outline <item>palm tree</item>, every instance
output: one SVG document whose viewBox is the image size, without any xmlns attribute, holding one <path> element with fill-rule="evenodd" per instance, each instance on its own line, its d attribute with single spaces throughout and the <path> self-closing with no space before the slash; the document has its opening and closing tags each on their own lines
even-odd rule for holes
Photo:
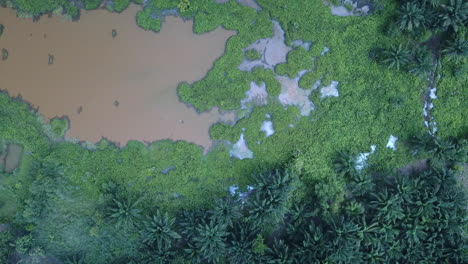
<svg viewBox="0 0 468 264">
<path fill-rule="evenodd" d="M 255 179 L 256 192 L 258 192 L 262 195 L 266 195 L 271 196 L 276 193 L 280 193 L 282 197 L 283 195 L 287 195 L 290 189 L 292 181 L 294 180 L 296 176 L 295 173 L 290 170 L 274 170 L 274 171 L 266 173 L 261 174 L 256 176 Z"/>
<path fill-rule="evenodd" d="M 113 203 L 109 211 L 109 217 L 114 220 L 115 220 L 118 225 L 127 228 L 131 228 L 135 226 L 136 221 L 140 219 L 142 210 L 139 208 L 139 204 L 142 200 L 142 198 L 137 199 L 136 201 L 132 201 L 129 195 L 126 200 L 120 201 L 113 199 Z"/>
<path fill-rule="evenodd" d="M 292 251 L 286 243 L 282 240 L 277 240 L 275 237 L 274 241 L 273 246 L 268 248 L 267 251 L 267 262 L 265 263 L 272 264 L 290 264 L 295 263 L 295 257 Z"/>
<path fill-rule="evenodd" d="M 152 249 L 144 252 L 142 257 L 145 262 L 143 263 L 151 263 L 158 264 L 173 263 L 174 258 L 176 254 L 176 251 L 167 243 L 162 242 L 158 241 Z"/>
<path fill-rule="evenodd" d="M 418 76 L 425 77 L 427 77 L 427 74 L 431 71 L 433 66 L 432 55 L 430 51 L 424 46 L 417 46 L 417 47 L 413 49 L 412 54 L 413 60 L 409 67 L 409 71 L 414 74 Z"/>
<path fill-rule="evenodd" d="M 450 27 L 456 32 L 458 31 L 459 27 L 462 27 L 467 24 L 468 14 L 468 2 L 461 0 L 451 0 L 446 4 L 440 5 L 442 11 L 439 15 L 440 21 L 441 19 L 442 28 L 446 29 Z"/>
<path fill-rule="evenodd" d="M 391 49 L 386 49 L 382 51 L 381 58 L 381 63 L 382 63 L 390 69 L 392 68 L 396 68 L 398 70 L 408 64 L 410 57 L 409 51 L 401 44 L 397 46 L 393 45 L 389 48 Z"/>
<path fill-rule="evenodd" d="M 413 33 L 417 30 L 426 26 L 426 21 L 425 12 L 423 8 L 418 4 L 414 2 L 407 2 L 397 11 L 398 17 L 398 23 L 402 31 L 408 31 Z"/>
<path fill-rule="evenodd" d="M 271 218 L 273 211 L 273 207 L 272 209 L 270 205 L 266 199 L 263 199 L 257 194 L 253 200 L 252 198 L 249 202 L 249 220 L 261 229 L 263 229 L 269 227 L 269 226 L 265 224 L 272 222 Z"/>
<path fill-rule="evenodd" d="M 396 194 L 392 194 L 387 191 L 389 190 L 385 188 L 379 192 L 371 194 L 372 199 L 369 203 L 369 206 L 377 211 L 376 216 L 378 220 L 387 223 L 394 223 L 398 220 L 401 220 L 404 216 L 404 212 L 402 206 L 402 199 L 400 195 Z"/>
<path fill-rule="evenodd" d="M 227 247 L 229 263 L 255 263 L 257 256 L 254 250 L 254 242 L 256 238 L 259 231 L 253 224 L 248 221 L 238 221 L 233 225 L 233 229 L 230 231 L 230 235 L 228 240 L 228 247 Z"/>
<path fill-rule="evenodd" d="M 458 32 L 460 33 L 456 34 L 455 38 L 451 40 L 447 40 L 446 43 L 445 47 L 443 50 L 443 54 L 451 61 L 452 61 L 457 64 L 463 61 L 468 55 L 468 40 L 465 39 L 465 35 L 464 32 Z"/>
<path fill-rule="evenodd" d="M 71 256 L 66 259 L 64 263 L 67 264 L 83 264 L 85 263 L 83 259 L 81 258 L 80 254 L 76 254 L 72 256 Z"/>
<path fill-rule="evenodd" d="M 339 151 L 334 160 L 334 164 L 335 170 L 341 177 L 352 177 L 357 174 L 358 174 L 358 172 L 356 168 L 356 159 L 350 152 L 344 151 Z"/>
<path fill-rule="evenodd" d="M 425 2 L 423 3 L 432 7 L 438 7 L 446 1 L 444 0 L 422 0 Z"/>
<path fill-rule="evenodd" d="M 197 231 L 197 226 L 201 224 L 205 224 L 208 220 L 207 215 L 203 210 L 199 209 L 198 210 L 190 211 L 184 210 L 182 214 L 177 218 L 179 219 L 178 224 L 180 227 L 180 233 L 184 235 L 184 239 L 189 240 L 194 237 Z"/>
<path fill-rule="evenodd" d="M 196 227 L 197 232 L 193 240 L 195 248 L 200 251 L 204 258 L 210 263 L 215 263 L 219 261 L 221 257 L 225 254 L 226 248 L 225 241 L 227 234 L 226 230 L 226 226 L 221 224 L 216 223 L 213 221 L 208 222 L 210 223 L 205 224 L 201 224 Z"/>
<path fill-rule="evenodd" d="M 240 211 L 240 207 L 239 203 L 231 199 L 218 199 L 215 203 L 215 208 L 211 211 L 212 217 L 211 215 L 212 220 L 216 221 L 219 223 L 226 225 L 231 225 L 233 221 L 234 220 L 240 218 L 242 215 Z"/>
<path fill-rule="evenodd" d="M 169 217 L 167 213 L 162 214 L 158 209 L 155 214 L 147 220 L 143 222 L 144 226 L 144 230 L 142 232 L 143 238 L 143 242 L 151 245 L 155 242 L 160 243 L 167 245 L 171 245 L 173 240 L 182 238 L 174 229 L 175 218 Z"/>
</svg>

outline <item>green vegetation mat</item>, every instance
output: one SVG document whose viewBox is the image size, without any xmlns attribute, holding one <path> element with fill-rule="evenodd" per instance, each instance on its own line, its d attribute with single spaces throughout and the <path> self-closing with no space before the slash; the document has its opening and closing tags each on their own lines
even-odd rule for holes
<svg viewBox="0 0 468 264">
<path fill-rule="evenodd" d="M 457 204 L 451 212 L 439 202 L 435 211 L 450 214 L 449 226 L 438 232 L 439 223 L 432 223 L 435 212 L 419 210 L 415 203 L 433 203 L 432 198 L 415 196 L 414 203 L 403 197 L 397 183 L 401 176 L 394 170 L 419 160 L 431 159 L 432 155 L 453 151 L 457 154 L 440 162 L 443 166 L 430 164 L 429 173 L 412 175 L 408 181 L 419 193 L 436 187 L 430 183 L 448 179 L 449 184 L 440 188 L 447 190 L 454 187 L 460 166 L 466 161 L 466 143 L 454 143 L 442 151 L 437 147 L 415 153 L 409 139 L 426 132 L 422 107 L 428 86 L 427 80 L 409 72 L 385 67 L 385 60 L 373 59 L 372 50 L 376 47 L 387 49 L 415 40 L 406 34 L 392 35 L 386 32 L 387 24 L 394 18 L 400 3 L 396 1 L 380 1 L 380 9 L 371 16 L 334 17 L 323 1 L 297 0 L 256 0 L 262 8 L 259 12 L 232 0 L 218 5 L 214 0 L 132 1 L 144 5 L 134 19 L 141 28 L 158 32 L 163 25 L 166 10 L 176 9 L 183 18 L 194 20 L 194 33 L 201 34 L 222 27 L 237 33 L 227 41 L 225 54 L 217 60 L 205 78 L 191 85 L 184 83 L 178 87 L 179 98 L 201 112 L 218 106 L 221 110 L 236 110 L 240 119 L 233 125 L 213 124 L 209 135 L 218 143 L 205 155 L 201 147 L 189 142 L 164 140 L 147 145 L 133 140 L 121 148 L 104 139 L 95 144 L 63 139 L 69 125 L 67 119 L 52 119 L 49 125 L 22 100 L 12 98 L 5 92 L 0 92 L 0 139 L 5 142 L 16 143 L 25 147 L 21 165 L 13 174 L 0 174 L 0 188 L 7 190 L 0 195 L 0 222 L 14 222 L 20 231 L 0 233 L 0 243 L 15 245 L 13 250 L 22 256 L 53 256 L 76 263 L 263 263 L 319 263 L 352 263 L 419 262 L 426 256 L 421 252 L 414 256 L 406 248 L 416 248 L 421 244 L 431 248 L 431 254 L 427 253 L 426 263 L 463 263 L 466 257 L 459 257 L 466 239 L 454 234 L 454 241 L 445 240 L 446 233 L 455 234 L 465 225 L 458 220 L 467 213 Z M 468 131 L 466 117 L 468 88 L 466 76 L 457 64 L 441 59 L 442 69 L 436 83 L 438 98 L 433 100 L 435 107 L 431 112 L 438 127 L 438 135 L 442 141 L 453 137 L 466 138 Z M 254 229 L 255 236 L 246 238 L 253 259 L 232 259 L 234 246 L 225 241 L 241 240 L 233 230 L 247 228 L 260 204 L 265 194 L 259 191 L 246 205 L 234 204 L 240 208 L 236 220 L 241 227 L 216 223 L 214 199 L 228 196 L 230 188 L 235 185 L 245 192 L 248 184 L 258 188 L 263 183 L 282 187 L 273 211 L 258 222 L 271 229 Z M 273 36 L 273 21 L 278 21 L 285 32 L 285 43 L 291 47 L 294 40 L 312 43 L 310 49 L 295 47 L 287 54 L 287 61 L 271 69 L 256 68 L 249 73 L 238 68 L 244 59 L 257 60 L 261 55 L 246 48 L 256 41 Z M 315 110 L 303 117 L 296 106 L 284 106 L 277 101 L 282 88 L 276 75 L 294 78 L 301 70 L 311 70 L 301 77 L 298 85 L 306 90 L 320 79 L 324 87 L 337 80 L 339 96 L 322 98 L 319 89 L 309 94 Z M 37 16 L 61 7 L 74 19 L 79 13 L 72 1 L 50 0 L 44 1 L 8 0 L 19 14 Z M 376 147 L 362 173 L 336 171 L 337 151 L 346 151 L 350 158 L 371 150 L 371 144 Z M 151 230 L 151 221 L 143 217 L 143 211 L 161 215 L 156 218 L 176 230 L 165 239 L 169 244 L 145 240 L 145 230 Z M 241 101 L 245 98 L 251 82 L 266 83 L 269 104 L 241 109 Z M 309 247 L 322 249 L 324 255 L 303 259 L 295 255 L 298 241 L 307 241 L 306 234 L 324 236 L 322 245 L 311 241 Z M 254 158 L 241 160 L 231 157 L 229 151 L 242 133 Z M 403 213 L 397 208 L 392 216 L 381 215 L 382 200 L 390 201 L 389 196 L 398 196 L 396 203 L 407 211 Z M 284 183 L 263 181 L 261 175 L 279 168 L 281 172 L 273 175 L 292 174 Z M 120 13 L 129 5 L 128 1 L 106 1 L 106 8 Z M 201 238 L 214 230 L 220 234 L 217 242 L 204 247 Z M 260 129 L 265 120 L 272 121 L 275 133 L 268 138 Z M 302 205 L 307 207 L 303 221 L 316 223 L 311 225 L 292 219 Z M 101 1 L 83 0 L 85 9 L 97 9 Z M 395 150 L 386 147 L 391 134 L 398 137 Z M 160 256 L 167 251 L 167 259 L 149 259 L 141 251 Z M 121 210 L 138 218 L 133 224 L 131 217 L 120 219 Z M 447 193 L 434 195 L 442 201 L 452 202 Z M 351 236 L 340 239 L 328 233 L 338 231 Z M 181 215 L 181 209 L 192 210 L 194 215 Z M 385 222 L 390 230 L 382 231 L 379 222 Z M 390 249 L 395 249 L 395 256 L 384 258 Z M 187 225 L 192 226 L 195 238 L 187 231 Z M 390 171 L 391 176 L 371 177 Z M 200 254 L 201 248 L 209 248 L 208 253 Z M 0 244 L 0 260 L 9 253 L 2 253 Z M 290 246 L 290 252 L 285 252 L 285 242 Z M 307 229 L 307 233 L 299 236 L 298 231 Z M 391 235 L 384 239 L 380 232 Z M 114 224 L 120 222 L 129 229 Z"/>
</svg>

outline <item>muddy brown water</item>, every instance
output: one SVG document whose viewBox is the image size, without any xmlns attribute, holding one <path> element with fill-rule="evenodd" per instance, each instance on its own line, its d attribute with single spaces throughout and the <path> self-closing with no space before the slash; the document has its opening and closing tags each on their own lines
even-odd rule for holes
<svg viewBox="0 0 468 264">
<path fill-rule="evenodd" d="M 142 8 L 132 4 L 127 10 L 120 14 L 111 13 L 105 10 L 82 12 L 80 22 L 70 22 L 59 16 L 48 17 L 44 15 L 36 24 L 30 19 L 19 19 L 11 9 L 0 8 L 0 23 L 5 25 L 5 30 L 0 40 L 0 48 L 5 48 L 10 52 L 8 60 L 0 62 L 0 89 L 8 91 L 11 96 L 20 95 L 27 101 L 39 108 L 39 112 L 47 118 L 66 115 L 70 118 L 71 126 L 66 136 L 96 142 L 105 137 L 123 146 L 128 140 L 151 141 L 162 139 L 187 140 L 208 148 L 211 144 L 208 132 L 210 126 L 217 121 L 232 119 L 234 114 L 221 115 L 217 109 L 201 114 L 179 101 L 176 89 L 179 83 L 183 81 L 190 83 L 203 78 L 212 66 L 215 60 L 223 54 L 227 39 L 236 33 L 219 28 L 206 34 L 198 35 L 193 33 L 193 22 L 174 17 L 167 17 L 159 33 L 141 30 L 135 23 L 135 13 Z M 49 66 L 49 55 L 53 55 L 53 64 Z M 114 39 L 111 32 L 115 29 L 118 34 Z"/>
</svg>

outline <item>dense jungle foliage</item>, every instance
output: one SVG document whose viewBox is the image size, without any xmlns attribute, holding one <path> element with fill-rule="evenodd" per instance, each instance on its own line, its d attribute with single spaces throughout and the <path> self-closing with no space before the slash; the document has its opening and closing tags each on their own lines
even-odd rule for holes
<svg viewBox="0 0 468 264">
<path fill-rule="evenodd" d="M 194 33 L 202 34 L 220 26 L 238 33 L 227 41 L 225 54 L 217 60 L 205 78 L 192 84 L 182 83 L 178 91 L 181 99 L 203 112 L 216 106 L 224 110 L 237 110 L 239 119 L 234 125 L 218 123 L 212 126 L 209 135 L 219 143 L 205 155 L 200 147 L 188 142 L 165 140 L 148 145 L 133 140 L 121 149 L 104 138 L 99 143 L 79 142 L 64 138 L 69 125 L 66 118 L 46 120 L 20 98 L 13 98 L 0 91 L 0 159 L 9 143 L 21 144 L 24 148 L 20 166 L 12 173 L 0 173 L 0 263 L 324 263 L 467 263 L 467 141 L 468 129 L 465 114 L 468 107 L 467 46 L 468 3 L 463 0 L 411 0 L 367 1 L 373 8 L 371 16 L 334 17 L 322 0 L 256 0 L 262 9 L 257 11 L 232 0 L 220 5 L 211 0 L 133 0 L 142 7 L 135 17 L 136 24 L 146 30 L 158 32 L 164 25 L 164 16 L 174 12 L 186 19 L 194 19 Z M 122 12 L 130 4 L 129 0 L 104 1 L 98 0 L 0 0 L 0 4 L 15 8 L 19 16 L 37 19 L 51 12 L 64 14 L 69 19 L 78 20 L 81 10 L 104 8 L 112 12 Z M 311 43 L 311 48 L 294 47 L 287 57 L 287 62 L 270 69 L 255 68 L 252 72 L 243 72 L 237 68 L 243 59 L 256 60 L 261 54 L 246 48 L 256 40 L 272 36 L 272 20 L 278 21 L 285 32 L 286 45 L 297 39 Z M 294 77 L 304 69 L 313 69 L 299 80 L 300 87 L 307 89 L 320 79 L 325 86 L 333 80 L 340 81 L 339 97 L 322 99 L 318 90 L 309 95 L 316 109 L 308 116 L 301 116 L 297 107 L 285 107 L 274 100 L 282 91 L 276 75 Z M 251 81 L 264 82 L 270 96 L 268 105 L 239 109 Z M 438 89 L 432 113 L 438 127 L 437 134 L 429 135 L 424 124 L 422 100 L 433 86 Z M 240 160 L 229 157 L 229 145 L 222 142 L 236 142 L 243 133 L 254 155 L 254 159 Z M 268 113 L 275 127 L 275 134 L 268 138 L 258 129 Z M 370 144 L 377 147 L 362 170 L 357 168 L 359 154 L 369 150 Z M 391 134 L 399 137 L 395 150 L 385 147 Z M 8 51 L 1 47 L 3 60 L 8 59 Z M 1 26 L 1 33 L 10 30 Z M 325 47 L 330 52 L 321 55 Z"/>
<path fill-rule="evenodd" d="M 286 164 L 275 170 L 256 175 L 253 185 L 245 192 L 233 192 L 232 196 L 217 199 L 212 206 L 175 212 L 170 214 L 159 208 L 157 204 L 141 203 L 145 193 L 130 192 L 126 186 L 113 182 L 101 184 L 99 199 L 89 199 L 67 181 L 61 165 L 50 161 L 34 164 L 31 168 L 27 191 L 11 190 L 21 207 L 15 219 L 15 224 L 0 233 L 0 260 L 5 263 L 242 263 L 467 263 L 467 235 L 466 186 L 460 185 L 461 165 L 467 162 L 468 141 L 455 139 L 443 140 L 426 136 L 409 138 L 408 144 L 418 152 L 419 157 L 426 157 L 419 167 L 415 166 L 385 171 L 357 170 L 353 155 L 343 152 L 338 153 L 334 162 L 337 174 L 345 179 L 343 197 L 330 196 L 327 183 L 317 183 L 314 191 L 306 189 L 301 182 L 301 172 Z"/>
</svg>

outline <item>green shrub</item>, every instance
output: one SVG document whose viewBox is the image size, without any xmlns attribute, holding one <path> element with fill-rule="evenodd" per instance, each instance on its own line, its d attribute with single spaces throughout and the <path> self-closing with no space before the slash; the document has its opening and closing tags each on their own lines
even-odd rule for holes
<svg viewBox="0 0 468 264">
<path fill-rule="evenodd" d="M 64 118 L 54 118 L 52 119 L 51 119 L 50 123 L 52 130 L 55 134 L 55 135 L 59 137 L 63 137 L 66 133 L 69 127 L 69 123 L 68 119 Z"/>
<path fill-rule="evenodd" d="M 17 10 L 31 15 L 36 16 L 52 11 L 58 8 L 65 3 L 65 0 L 39 0 L 41 1 L 35 0 L 11 0 L 11 1 L 13 5 Z"/>
<path fill-rule="evenodd" d="M 84 5 L 85 9 L 89 10 L 96 9 L 99 7 L 102 1 L 103 0 L 85 0 Z"/>
<path fill-rule="evenodd" d="M 4 61 L 8 59 L 9 55 L 8 50 L 4 48 L 2 48 L 2 60 Z"/>
<path fill-rule="evenodd" d="M 181 0 L 177 6 L 181 13 L 187 12 L 190 8 L 191 5 L 190 0 Z"/>
<path fill-rule="evenodd" d="M 136 16 L 136 20 L 138 25 L 139 26 L 145 30 L 151 30 L 155 32 L 160 32 L 161 22 L 159 18 L 152 18 L 152 16 L 155 16 L 152 12 L 150 8 L 146 8 L 142 11 L 138 11 Z"/>
<path fill-rule="evenodd" d="M 115 0 L 113 1 L 113 5 L 112 7 L 114 11 L 119 12 L 119 13 L 123 11 L 129 6 L 130 2 L 130 0 Z"/>
<path fill-rule="evenodd" d="M 245 52 L 245 58 L 250 61 L 258 60 L 261 59 L 261 56 L 259 52 L 255 49 L 250 49 L 246 51 Z"/>
</svg>

